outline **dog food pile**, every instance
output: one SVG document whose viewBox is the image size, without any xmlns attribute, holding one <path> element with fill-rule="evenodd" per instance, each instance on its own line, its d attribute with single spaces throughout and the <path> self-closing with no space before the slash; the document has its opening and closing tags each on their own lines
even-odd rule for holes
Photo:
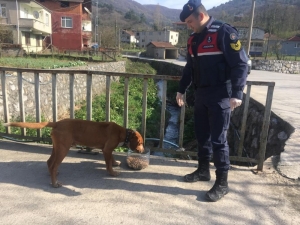
<svg viewBox="0 0 300 225">
<path fill-rule="evenodd" d="M 148 159 L 144 157 L 136 156 L 127 156 L 127 159 L 126 160 L 129 167 L 136 170 L 140 170 L 146 168 L 149 164 L 149 159 Z"/>
</svg>

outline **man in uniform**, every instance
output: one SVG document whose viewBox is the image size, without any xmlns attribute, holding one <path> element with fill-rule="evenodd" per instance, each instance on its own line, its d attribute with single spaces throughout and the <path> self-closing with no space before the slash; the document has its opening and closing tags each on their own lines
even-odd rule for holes
<svg viewBox="0 0 300 225">
<path fill-rule="evenodd" d="M 237 30 L 228 24 L 216 20 L 209 16 L 205 8 L 201 3 L 201 0 L 189 0 L 183 7 L 180 17 L 181 21 L 186 23 L 193 31 L 189 38 L 187 46 L 187 62 L 183 70 L 182 77 L 180 81 L 176 99 L 179 106 L 184 105 L 183 96 L 187 88 L 191 85 L 194 90 L 195 99 L 194 110 L 194 119 L 195 133 L 198 144 L 198 166 L 197 170 L 190 174 L 184 176 L 185 182 L 208 181 L 211 179 L 209 165 L 212 154 L 214 164 L 216 168 L 216 180 L 214 186 L 205 194 L 208 201 L 217 201 L 228 193 L 228 184 L 227 180 L 230 163 L 229 158 L 229 147 L 227 141 L 227 131 L 229 127 L 231 111 L 242 104 L 243 90 L 246 82 L 247 72 L 247 62 L 248 58 L 241 45 L 238 35 Z"/>
</svg>

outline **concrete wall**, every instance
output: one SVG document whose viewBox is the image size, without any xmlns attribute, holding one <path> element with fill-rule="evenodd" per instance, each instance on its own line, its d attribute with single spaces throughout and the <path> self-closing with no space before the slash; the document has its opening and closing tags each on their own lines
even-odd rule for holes
<svg viewBox="0 0 300 225">
<path fill-rule="evenodd" d="M 5 48 L 2 47 L 1 51 L 0 49 L 0 56 L 3 57 L 7 57 L 5 56 L 12 57 L 22 57 L 24 54 L 24 50 L 21 48 Z"/>
<path fill-rule="evenodd" d="M 58 119 L 69 117 L 69 107 L 70 103 L 69 92 L 69 74 L 59 74 L 57 77 L 57 105 Z M 47 120 L 52 121 L 52 79 L 51 74 L 40 74 L 40 93 L 41 113 Z M 6 85 L 8 100 L 9 113 L 15 117 L 19 117 L 20 113 L 18 91 L 17 74 L 7 71 Z M 23 96 L 26 116 L 33 115 L 34 117 L 36 112 L 35 107 L 34 84 L 34 73 L 23 73 Z M 125 64 L 124 60 L 119 62 L 105 63 L 99 63 L 99 65 L 91 66 L 77 67 L 76 70 L 95 70 L 115 72 L 125 72 Z M 86 99 L 86 76 L 82 74 L 75 74 L 75 85 L 74 89 L 75 101 L 76 106 L 79 102 Z M 92 91 L 93 95 L 99 94 L 105 92 L 106 82 L 106 76 L 93 75 L 93 80 Z M 0 120 L 3 120 L 4 113 L 3 112 L 3 100 L 1 94 L 0 99 Z M 0 84 L 0 93 L 2 93 L 2 88 Z M 119 78 L 114 78 L 115 80 Z"/>
</svg>

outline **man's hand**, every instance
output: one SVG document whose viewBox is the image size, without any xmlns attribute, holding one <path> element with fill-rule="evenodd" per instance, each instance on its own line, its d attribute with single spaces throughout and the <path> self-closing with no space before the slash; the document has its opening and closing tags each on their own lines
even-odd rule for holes
<svg viewBox="0 0 300 225">
<path fill-rule="evenodd" d="M 235 108 L 236 108 L 240 106 L 242 104 L 242 100 L 235 98 L 231 98 L 230 101 L 230 107 L 232 112 Z"/>
<path fill-rule="evenodd" d="M 184 95 L 178 92 L 177 93 L 176 99 L 177 103 L 180 107 L 184 105 L 183 96 Z"/>
</svg>

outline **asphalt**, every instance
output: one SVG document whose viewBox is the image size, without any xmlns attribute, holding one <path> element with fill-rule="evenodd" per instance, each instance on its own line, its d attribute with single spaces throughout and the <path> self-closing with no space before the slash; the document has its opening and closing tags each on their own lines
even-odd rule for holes
<svg viewBox="0 0 300 225">
<path fill-rule="evenodd" d="M 105 165 L 101 151 L 98 155 L 79 154 L 76 149 L 71 149 L 59 169 L 58 179 L 63 183 L 63 188 L 51 188 L 46 162 L 51 153 L 51 146 L 32 143 L 17 143 L 2 139 L 0 143 L 0 224 L 123 224 L 128 225 L 143 224 L 147 225 L 184 224 L 192 225 L 197 224 L 267 224 L 293 225 L 300 224 L 299 183 L 296 179 L 288 193 L 285 188 L 290 178 L 281 182 L 277 171 L 274 167 L 271 159 L 265 160 L 263 172 L 255 172 L 255 167 L 246 167 L 232 166 L 229 173 L 229 184 L 230 192 L 217 203 L 206 202 L 205 193 L 213 186 L 215 179 L 214 173 L 215 169 L 211 164 L 212 181 L 207 182 L 185 183 L 182 177 L 196 168 L 196 161 L 178 160 L 156 156 L 150 156 L 150 165 L 143 170 L 135 171 L 127 167 L 125 154 L 115 154 L 117 159 L 123 163 L 117 169 L 122 173 L 117 177 L 110 177 L 105 170 Z M 259 71 L 252 71 L 247 80 L 276 81 L 272 109 L 275 113 L 292 124 L 296 129 L 285 147 L 285 151 L 281 154 L 279 166 L 282 174 L 286 170 L 286 176 L 292 176 L 289 170 L 299 171 L 299 99 L 299 75 L 290 75 Z M 251 97 L 264 103 L 265 91 L 253 87 Z M 300 177 L 297 172 L 293 176 Z"/>
<path fill-rule="evenodd" d="M 300 74 L 285 74 L 273 72 L 265 71 L 253 70 L 248 77 L 248 81 L 260 81 L 275 82 L 275 86 L 274 91 L 271 110 L 281 118 L 287 122 L 296 129 L 285 143 L 284 150 L 280 155 L 279 161 L 277 166 L 278 172 L 282 175 L 287 177 L 291 179 L 300 179 L 300 97 Z M 251 92 L 250 96 L 264 105 L 265 105 L 266 99 L 267 88 L 259 86 L 254 86 L 251 88 Z"/>
<path fill-rule="evenodd" d="M 215 177 L 209 182 L 186 183 L 182 179 L 183 175 L 194 170 L 196 166 L 195 161 L 175 160 L 151 155 L 149 167 L 139 171 L 132 170 L 126 166 L 126 154 L 115 154 L 117 159 L 122 162 L 121 167 L 117 168 L 121 173 L 118 177 L 111 177 L 107 175 L 102 153 L 95 155 L 78 154 L 76 149 L 72 148 L 60 166 L 58 178 L 64 185 L 60 188 L 51 188 L 46 162 L 51 152 L 51 146 L 29 143 L 18 143 L 0 140 L 0 195 L 1 201 L 0 214 L 1 224 L 104 224 L 121 224 L 130 225 L 143 224 L 147 225 L 186 224 L 190 225 L 199 224 L 252 224 L 272 225 L 270 224 L 291 225 L 300 224 L 300 214 L 299 201 L 295 203 L 286 198 L 281 186 L 276 183 L 273 178 L 275 172 L 270 161 L 265 162 L 263 173 L 252 173 L 253 168 L 233 166 L 229 174 L 229 184 L 230 192 L 218 202 L 206 202 L 205 193 L 214 185 Z M 216 170 L 211 164 L 211 174 Z"/>
</svg>

